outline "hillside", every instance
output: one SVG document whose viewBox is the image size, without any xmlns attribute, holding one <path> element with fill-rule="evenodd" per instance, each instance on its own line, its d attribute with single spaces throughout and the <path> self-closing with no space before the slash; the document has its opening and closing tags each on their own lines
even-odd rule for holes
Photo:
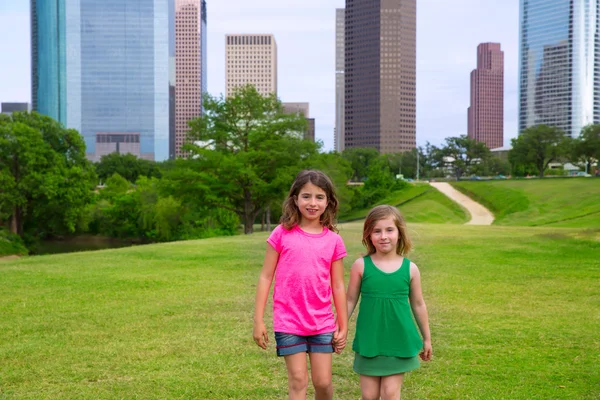
<svg viewBox="0 0 600 400">
<path fill-rule="evenodd" d="M 546 179 L 511 180 L 499 181 L 470 181 L 450 182 L 454 187 L 488 208 L 496 215 L 495 225 L 530 226 L 576 227 L 600 228 L 600 179 L 592 178 L 550 178 Z"/>
<path fill-rule="evenodd" d="M 402 190 L 394 192 L 376 204 L 387 204 L 397 206 L 408 222 L 441 224 L 445 223 L 452 224 L 462 224 L 467 222 L 469 218 L 464 210 L 454 202 L 426 183 L 415 183 Z M 352 221 L 364 219 L 370 208 L 354 210 L 347 214 L 339 216 L 340 221 Z"/>
</svg>

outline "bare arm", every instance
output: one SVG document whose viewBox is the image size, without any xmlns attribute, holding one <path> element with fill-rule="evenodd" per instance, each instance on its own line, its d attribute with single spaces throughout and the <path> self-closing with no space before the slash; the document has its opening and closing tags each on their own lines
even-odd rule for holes
<svg viewBox="0 0 600 400">
<path fill-rule="evenodd" d="M 331 268 L 331 283 L 333 298 L 337 315 L 337 330 L 334 336 L 334 344 L 337 353 L 340 353 L 346 345 L 346 340 L 348 329 L 348 317 L 346 307 L 346 296 L 344 278 L 344 272 L 343 259 L 340 259 L 333 262 Z"/>
<path fill-rule="evenodd" d="M 431 359 L 432 352 L 431 337 L 429 325 L 427 308 L 422 295 L 421 280 L 420 273 L 418 267 L 413 263 L 410 264 L 410 274 L 411 278 L 410 285 L 410 304 L 421 333 L 423 340 L 423 349 L 420 354 L 420 356 L 425 362 Z"/>
<path fill-rule="evenodd" d="M 348 317 L 349 319 L 352 315 L 360 296 L 361 283 L 364 270 L 364 259 L 359 257 L 353 264 L 351 268 L 349 281 L 347 293 L 347 309 Z"/>
<path fill-rule="evenodd" d="M 273 279 L 279 256 L 275 249 L 269 244 L 267 244 L 266 252 L 263 265 L 258 282 L 256 292 L 254 320 L 253 336 L 254 340 L 259 347 L 266 349 L 268 341 L 268 336 L 266 331 L 266 327 L 264 323 L 264 313 L 270 289 Z"/>
</svg>

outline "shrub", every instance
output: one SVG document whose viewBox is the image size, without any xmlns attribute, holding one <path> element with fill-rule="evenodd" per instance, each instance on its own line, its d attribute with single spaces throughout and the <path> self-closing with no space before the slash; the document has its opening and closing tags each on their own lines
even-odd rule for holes
<svg viewBox="0 0 600 400">
<path fill-rule="evenodd" d="M 0 228 L 0 256 L 17 255 L 27 255 L 29 252 L 22 240 L 18 235 L 13 234 L 2 228 Z"/>
</svg>

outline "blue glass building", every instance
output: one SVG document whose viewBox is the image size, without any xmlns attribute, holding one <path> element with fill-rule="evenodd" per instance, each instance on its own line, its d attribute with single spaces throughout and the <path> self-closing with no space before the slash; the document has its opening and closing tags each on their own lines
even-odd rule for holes
<svg viewBox="0 0 600 400">
<path fill-rule="evenodd" d="M 53 117 L 69 128 L 77 129 L 85 138 L 88 156 L 92 159 L 99 159 L 98 138 L 137 138 L 140 157 L 159 161 L 167 159 L 169 154 L 170 109 L 169 104 L 169 0 L 31 0 L 32 32 L 32 100 L 34 110 Z"/>
<path fill-rule="evenodd" d="M 519 78 L 520 82 L 519 127 L 520 131 L 530 126 L 544 124 L 558 127 L 573 137 L 579 136 L 582 127 L 591 123 L 600 123 L 600 53 L 599 22 L 600 4 L 599 0 L 520 0 L 520 61 Z"/>
</svg>

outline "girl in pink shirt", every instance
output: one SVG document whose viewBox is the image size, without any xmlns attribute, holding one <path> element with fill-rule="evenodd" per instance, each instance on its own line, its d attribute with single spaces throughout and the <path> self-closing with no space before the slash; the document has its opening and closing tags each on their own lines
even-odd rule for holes
<svg viewBox="0 0 600 400">
<path fill-rule="evenodd" d="M 277 345 L 277 355 L 284 357 L 288 373 L 289 399 L 306 399 L 308 381 L 307 352 L 310 360 L 312 380 L 316 399 L 333 399 L 332 374 L 332 353 L 342 351 L 346 344 L 347 328 L 347 315 L 343 261 L 346 254 L 345 246 L 334 225 L 338 206 L 338 202 L 332 182 L 323 172 L 314 170 L 306 170 L 298 174 L 284 203 L 281 224 L 274 229 L 267 241 L 266 255 L 257 287 L 253 335 L 256 344 L 266 350 L 268 337 L 264 320 L 264 313 L 270 288 L 274 277 L 273 309 L 275 338 Z M 338 318 L 334 316 L 331 302 L 332 294 Z"/>
</svg>

